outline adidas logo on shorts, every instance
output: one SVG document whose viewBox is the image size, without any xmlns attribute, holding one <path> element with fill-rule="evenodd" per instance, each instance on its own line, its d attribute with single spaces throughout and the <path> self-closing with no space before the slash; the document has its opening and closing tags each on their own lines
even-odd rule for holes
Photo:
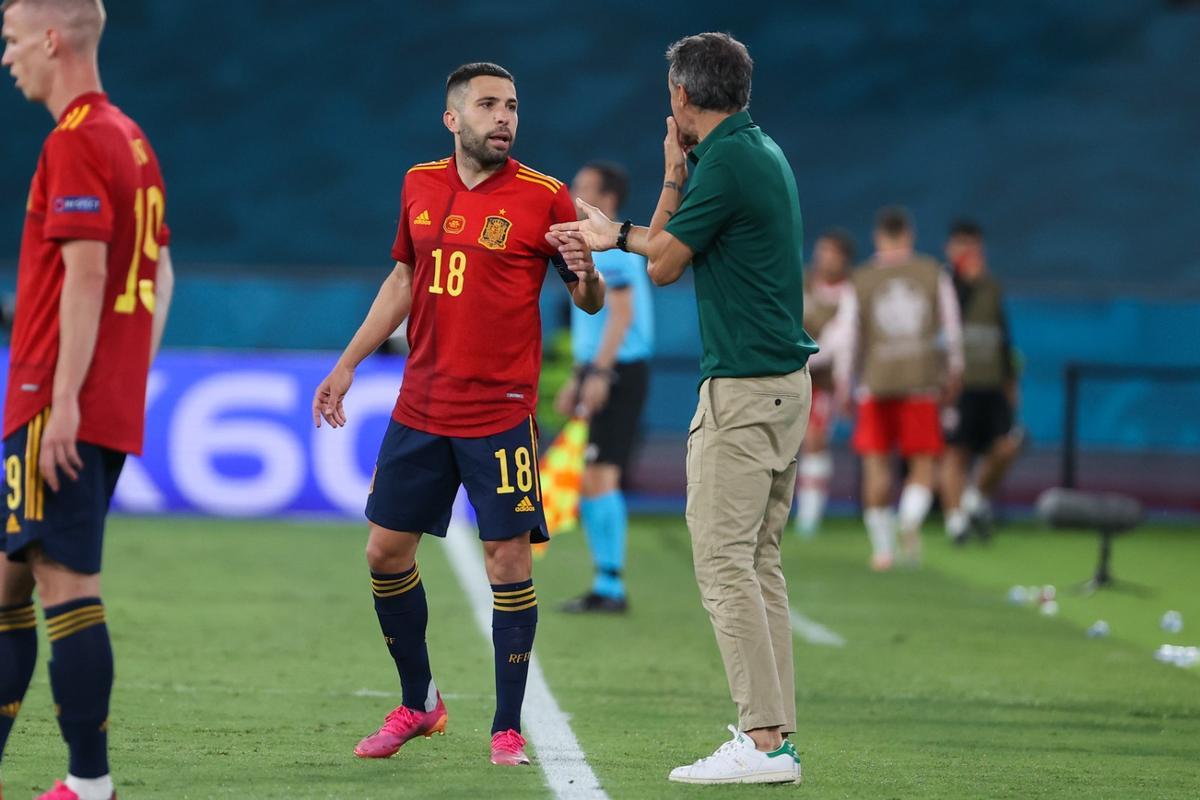
<svg viewBox="0 0 1200 800">
<path fill-rule="evenodd" d="M 525 496 L 515 508 L 515 512 L 533 512 L 537 510 L 528 496 Z"/>
</svg>

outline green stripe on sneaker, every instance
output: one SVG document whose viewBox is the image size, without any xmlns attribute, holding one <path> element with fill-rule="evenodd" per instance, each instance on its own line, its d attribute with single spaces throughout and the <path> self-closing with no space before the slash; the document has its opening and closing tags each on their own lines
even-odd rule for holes
<svg viewBox="0 0 1200 800">
<path fill-rule="evenodd" d="M 767 756 L 772 758 L 784 755 L 790 756 L 796 763 L 800 762 L 797 751 L 791 741 L 785 739 L 781 747 L 766 754 Z"/>
</svg>

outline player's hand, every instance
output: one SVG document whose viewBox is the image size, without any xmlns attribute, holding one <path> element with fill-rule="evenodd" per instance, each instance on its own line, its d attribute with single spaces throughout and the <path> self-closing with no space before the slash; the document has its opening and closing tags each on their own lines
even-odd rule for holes
<svg viewBox="0 0 1200 800">
<path fill-rule="evenodd" d="M 354 371 L 338 364 L 316 389 L 313 401 L 313 419 L 316 427 L 320 429 L 322 417 L 333 429 L 345 426 L 347 420 L 343 404 L 343 400 L 349 390 L 354 378 Z"/>
<path fill-rule="evenodd" d="M 559 414 L 569 417 L 574 415 L 576 410 L 576 399 L 580 390 L 578 378 L 573 375 L 559 391 L 555 398 L 554 407 Z"/>
<path fill-rule="evenodd" d="M 602 410 L 608 402 L 611 389 L 611 383 L 608 375 L 603 372 L 590 372 L 585 379 L 580 394 L 580 404 L 584 417 L 589 419 Z"/>
<path fill-rule="evenodd" d="M 687 167 L 687 156 L 693 147 L 695 143 L 687 143 L 679 130 L 677 123 L 672 116 L 666 118 L 667 131 L 664 140 L 664 155 L 665 169 L 669 176 L 677 176 L 681 173 L 686 177 Z"/>
<path fill-rule="evenodd" d="M 550 228 L 550 234 L 562 234 L 570 232 L 578 232 L 582 235 L 591 251 L 600 252 L 615 248 L 621 225 L 611 220 L 597 208 L 577 198 L 575 202 L 580 215 L 579 221 L 554 224 Z M 557 245 L 548 235 L 548 240 Z"/>
<path fill-rule="evenodd" d="M 546 233 L 546 240 L 557 248 L 568 269 L 585 283 L 595 281 L 598 275 L 592 257 L 592 249 L 589 245 L 585 234 L 579 231 L 559 232 L 552 230 Z"/>
<path fill-rule="evenodd" d="M 852 395 L 849 385 L 840 383 L 836 383 L 834 390 L 833 401 L 835 412 L 844 418 L 848 419 L 853 417 L 853 408 Z"/>
<path fill-rule="evenodd" d="M 77 438 L 80 421 L 80 410 L 78 400 L 66 402 L 57 402 L 53 405 L 41 439 L 41 452 L 37 466 L 47 485 L 55 492 L 60 490 L 59 469 L 73 481 L 77 481 L 84 464 L 77 447 Z"/>
<path fill-rule="evenodd" d="M 1012 412 L 1015 417 L 1019 409 L 1020 403 L 1020 395 L 1019 384 L 1015 381 L 1010 381 L 1006 383 L 1004 390 L 1007 401 Z"/>
<path fill-rule="evenodd" d="M 949 406 L 955 404 L 962 392 L 963 385 L 962 374 L 952 373 L 947 376 L 943 389 L 943 405 Z"/>
</svg>

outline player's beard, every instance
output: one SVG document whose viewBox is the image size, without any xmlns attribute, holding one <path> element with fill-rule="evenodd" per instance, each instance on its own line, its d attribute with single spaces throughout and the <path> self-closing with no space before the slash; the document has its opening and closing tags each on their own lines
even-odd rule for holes
<svg viewBox="0 0 1200 800">
<path fill-rule="evenodd" d="M 488 137 L 492 132 L 478 134 L 468 126 L 463 125 L 459 133 L 460 142 L 464 153 L 478 163 L 481 168 L 488 169 L 497 167 L 505 163 L 509 156 L 509 150 L 497 150 L 490 145 Z M 509 144 L 510 150 L 514 139 L 510 139 Z"/>
</svg>

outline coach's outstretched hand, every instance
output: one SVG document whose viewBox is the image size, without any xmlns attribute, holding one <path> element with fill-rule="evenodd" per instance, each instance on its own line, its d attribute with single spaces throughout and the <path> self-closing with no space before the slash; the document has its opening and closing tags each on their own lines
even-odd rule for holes
<svg viewBox="0 0 1200 800">
<path fill-rule="evenodd" d="M 320 428 L 322 417 L 333 429 L 345 426 L 347 420 L 343 404 L 343 400 L 349 390 L 354 378 L 353 370 L 338 364 L 316 389 L 313 401 L 313 417 L 316 428 Z"/>
<path fill-rule="evenodd" d="M 581 234 L 591 251 L 599 252 L 615 248 L 621 225 L 610 219 L 599 209 L 577 198 L 575 202 L 581 218 L 576 222 L 558 223 L 550 227 L 551 234 L 574 232 Z M 549 240 L 553 243 L 558 244 L 553 240 Z"/>
<path fill-rule="evenodd" d="M 55 492 L 59 492 L 60 484 L 58 473 L 59 469 L 73 481 L 77 481 L 84 464 L 77 447 L 77 438 L 81 417 L 79 404 L 77 399 L 74 403 L 60 401 L 53 405 L 42 436 L 40 447 L 41 451 L 37 466 L 47 485 Z"/>
</svg>

